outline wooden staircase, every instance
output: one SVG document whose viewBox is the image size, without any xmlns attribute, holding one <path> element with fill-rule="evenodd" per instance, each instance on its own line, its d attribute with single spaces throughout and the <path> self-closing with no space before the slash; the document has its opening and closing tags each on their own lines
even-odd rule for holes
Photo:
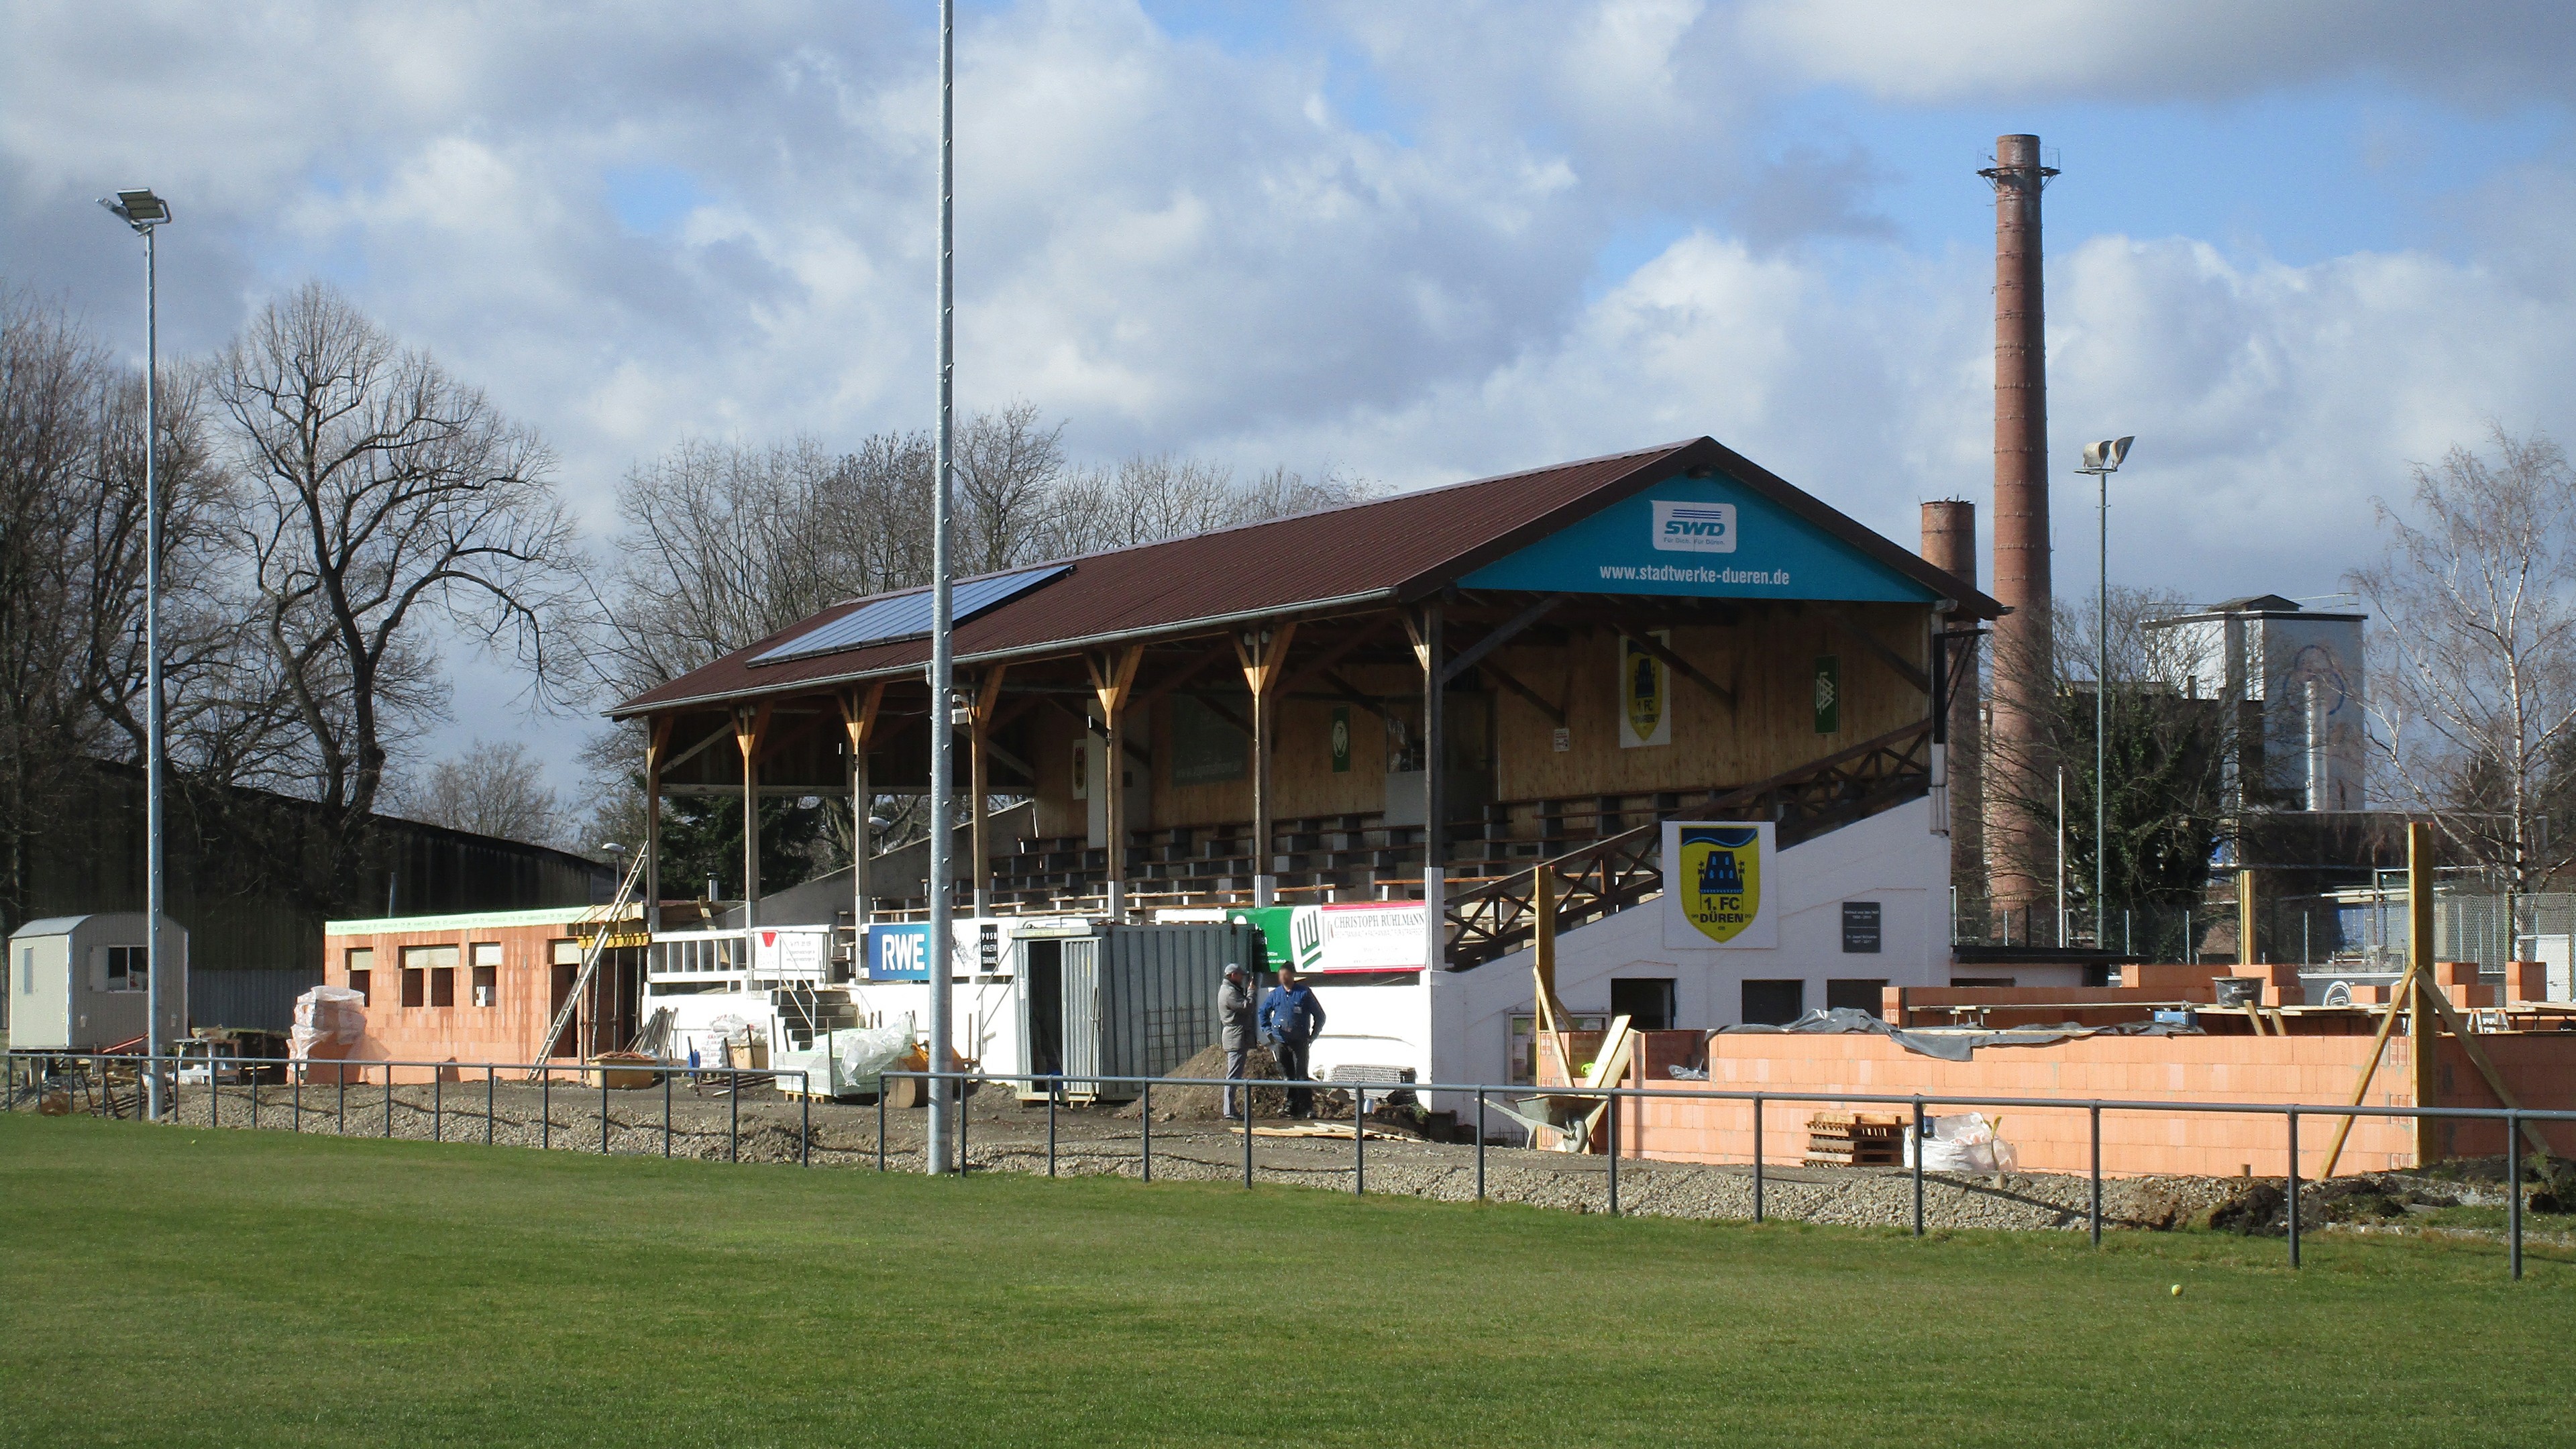
<svg viewBox="0 0 2576 1449">
<path fill-rule="evenodd" d="M 1648 822 L 1539 862 L 1524 871 L 1459 891 L 1446 898 L 1450 969 L 1470 969 L 1519 951 L 1536 936 L 1538 877 L 1544 871 L 1554 879 L 1555 928 L 1562 933 L 1659 896 L 1664 888 L 1660 856 L 1664 821 L 1678 818 L 1773 821 L 1779 846 L 1784 849 L 1925 795 L 1930 787 L 1931 720 L 1924 720 L 1750 785 L 1669 796 Z"/>
</svg>

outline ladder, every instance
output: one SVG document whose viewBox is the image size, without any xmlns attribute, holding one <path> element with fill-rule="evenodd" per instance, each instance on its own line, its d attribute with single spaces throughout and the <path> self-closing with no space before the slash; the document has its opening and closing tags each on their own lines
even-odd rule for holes
<svg viewBox="0 0 2576 1449">
<path fill-rule="evenodd" d="M 601 928 L 591 939 L 575 982 L 552 1021 L 531 1065 L 531 1078 L 538 1075 L 557 1044 L 576 1016 L 582 998 L 594 979 L 608 941 L 638 886 L 645 864 L 645 851 L 637 850 L 616 895 L 602 916 L 591 917 L 599 922 Z"/>
</svg>

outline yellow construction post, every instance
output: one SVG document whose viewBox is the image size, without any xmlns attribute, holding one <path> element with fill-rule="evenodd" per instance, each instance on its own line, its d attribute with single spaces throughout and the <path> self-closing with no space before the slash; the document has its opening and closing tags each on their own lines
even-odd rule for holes
<svg viewBox="0 0 2576 1449">
<path fill-rule="evenodd" d="M 2408 956 L 2414 993 L 2401 1003 L 2408 1008 L 2408 1039 L 2412 1104 L 2418 1107 L 2438 1105 L 2439 1079 L 2436 1057 L 2435 1011 L 2428 1006 L 2424 994 L 2441 990 L 2434 971 L 2433 838 L 2430 823 L 2416 822 L 2408 825 Z M 2418 1167 L 2429 1166 L 2440 1158 L 2440 1124 L 2429 1118 L 2416 1118 L 2414 1135 Z"/>
<path fill-rule="evenodd" d="M 2251 868 L 2239 869 L 2236 883 L 2240 973 L 2258 963 L 2255 873 Z"/>
</svg>

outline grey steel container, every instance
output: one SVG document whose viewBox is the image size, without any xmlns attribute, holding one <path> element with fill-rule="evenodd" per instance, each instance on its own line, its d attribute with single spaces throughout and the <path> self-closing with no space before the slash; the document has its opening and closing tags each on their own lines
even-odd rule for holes
<svg viewBox="0 0 2576 1449">
<path fill-rule="evenodd" d="M 1061 941 L 1061 1032 L 1063 1070 L 1072 1096 L 1122 1101 L 1139 1095 L 1139 1086 L 1093 1077 L 1163 1077 L 1218 1040 L 1216 998 L 1228 963 L 1255 963 L 1260 946 L 1255 929 L 1239 922 L 1103 926 L 1100 936 Z"/>
</svg>

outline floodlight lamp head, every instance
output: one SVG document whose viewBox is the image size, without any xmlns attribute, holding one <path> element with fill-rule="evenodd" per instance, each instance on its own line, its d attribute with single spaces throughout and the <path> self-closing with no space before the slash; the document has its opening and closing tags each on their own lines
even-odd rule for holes
<svg viewBox="0 0 2576 1449">
<path fill-rule="evenodd" d="M 173 217 L 168 204 L 147 187 L 119 190 L 113 199 L 101 198 L 99 203 L 140 232 L 170 221 Z"/>
</svg>

